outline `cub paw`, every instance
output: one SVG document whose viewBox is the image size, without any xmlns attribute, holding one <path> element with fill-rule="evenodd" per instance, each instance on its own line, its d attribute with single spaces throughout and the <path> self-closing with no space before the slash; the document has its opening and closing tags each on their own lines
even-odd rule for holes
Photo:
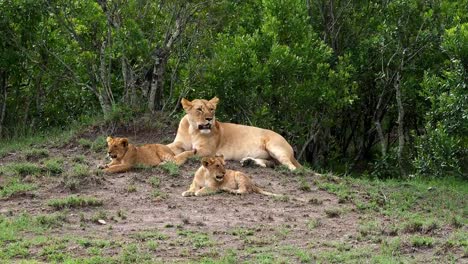
<svg viewBox="0 0 468 264">
<path fill-rule="evenodd" d="M 100 164 L 96 167 L 99 169 L 104 169 L 110 167 L 106 164 Z"/>
<path fill-rule="evenodd" d="M 182 193 L 182 196 L 185 197 L 194 196 L 195 194 L 195 193 L 190 191 L 186 191 Z"/>
</svg>

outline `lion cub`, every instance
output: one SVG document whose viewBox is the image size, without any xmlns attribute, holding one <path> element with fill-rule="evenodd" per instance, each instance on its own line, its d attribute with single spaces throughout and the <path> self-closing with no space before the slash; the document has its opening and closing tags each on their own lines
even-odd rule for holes
<svg viewBox="0 0 468 264">
<path fill-rule="evenodd" d="M 267 192 L 256 186 L 248 176 L 239 171 L 227 170 L 225 168 L 225 161 L 223 156 L 208 157 L 202 158 L 202 165 L 196 172 L 192 183 L 189 189 L 181 194 L 184 196 L 200 196 L 222 191 L 224 191 L 235 194 L 259 193 L 261 194 L 273 196 L 280 196 L 280 195 L 268 192 Z"/>
<path fill-rule="evenodd" d="M 156 144 L 149 144 L 141 146 L 136 146 L 129 143 L 127 138 L 107 137 L 108 153 L 112 160 L 110 163 L 99 167 L 103 168 L 105 172 L 114 173 L 127 171 L 139 164 L 144 165 L 155 166 L 167 161 L 175 162 L 178 165 L 183 164 L 187 159 L 195 154 L 196 150 L 186 151 L 176 155 L 166 145 Z"/>
</svg>

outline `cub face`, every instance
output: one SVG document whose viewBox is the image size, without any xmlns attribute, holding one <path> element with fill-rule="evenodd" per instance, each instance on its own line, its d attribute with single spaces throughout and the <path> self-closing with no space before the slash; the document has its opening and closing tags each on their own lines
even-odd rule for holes
<svg viewBox="0 0 468 264">
<path fill-rule="evenodd" d="M 216 96 L 210 100 L 198 99 L 191 101 L 186 100 L 185 98 L 180 101 L 184 109 L 188 116 L 189 120 L 191 126 L 199 131 L 204 134 L 208 134 L 211 133 L 211 128 L 215 121 L 215 112 L 217 104 L 219 100 Z"/>
<path fill-rule="evenodd" d="M 128 149 L 128 139 L 126 138 L 117 138 L 107 137 L 108 150 L 107 151 L 109 156 L 113 159 L 120 159 L 124 156 Z"/>
<path fill-rule="evenodd" d="M 220 181 L 219 182 L 224 180 L 224 176 L 226 172 L 225 165 L 225 161 L 223 156 L 221 155 L 222 156 L 206 157 L 202 159 L 202 164 L 209 172 L 210 177 L 213 177 L 216 181 Z"/>
</svg>

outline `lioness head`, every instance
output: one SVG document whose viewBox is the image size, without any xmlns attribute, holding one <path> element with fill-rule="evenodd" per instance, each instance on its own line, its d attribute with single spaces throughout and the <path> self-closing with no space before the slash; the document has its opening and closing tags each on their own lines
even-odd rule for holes
<svg viewBox="0 0 468 264">
<path fill-rule="evenodd" d="M 128 139 L 126 138 L 117 138 L 107 137 L 108 151 L 108 155 L 113 159 L 120 159 L 124 156 L 128 149 Z"/>
<path fill-rule="evenodd" d="M 202 165 L 210 172 L 210 176 L 215 178 L 214 179 L 217 181 L 223 181 L 225 173 L 226 173 L 224 156 L 220 155 L 221 156 L 207 157 L 203 158 L 202 161 Z"/>
<path fill-rule="evenodd" d="M 182 105 L 189 118 L 190 125 L 194 128 L 199 130 L 202 134 L 207 134 L 211 133 L 211 129 L 215 122 L 215 112 L 217 104 L 219 100 L 216 96 L 210 100 L 198 99 L 191 101 L 186 100 L 185 98 L 180 101 Z"/>
</svg>

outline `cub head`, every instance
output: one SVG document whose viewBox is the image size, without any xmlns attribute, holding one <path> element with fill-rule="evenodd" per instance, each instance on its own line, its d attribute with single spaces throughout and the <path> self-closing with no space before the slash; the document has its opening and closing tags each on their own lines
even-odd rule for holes
<svg viewBox="0 0 468 264">
<path fill-rule="evenodd" d="M 108 155 L 113 159 L 120 159 L 124 156 L 128 149 L 128 139 L 126 138 L 122 138 L 114 137 L 116 138 L 108 137 L 107 136 L 108 151 Z"/>
<path fill-rule="evenodd" d="M 210 100 L 198 99 L 191 101 L 185 99 L 185 98 L 180 101 L 184 109 L 188 116 L 189 122 L 192 127 L 199 130 L 202 134 L 207 134 L 211 133 L 211 129 L 215 122 L 215 112 L 217 104 L 219 100 L 216 96 Z"/>
<path fill-rule="evenodd" d="M 211 177 L 212 177 L 217 181 L 223 181 L 225 173 L 226 173 L 224 156 L 220 155 L 221 156 L 207 157 L 203 158 L 202 161 L 202 166 L 206 168 L 209 172 Z"/>
</svg>

